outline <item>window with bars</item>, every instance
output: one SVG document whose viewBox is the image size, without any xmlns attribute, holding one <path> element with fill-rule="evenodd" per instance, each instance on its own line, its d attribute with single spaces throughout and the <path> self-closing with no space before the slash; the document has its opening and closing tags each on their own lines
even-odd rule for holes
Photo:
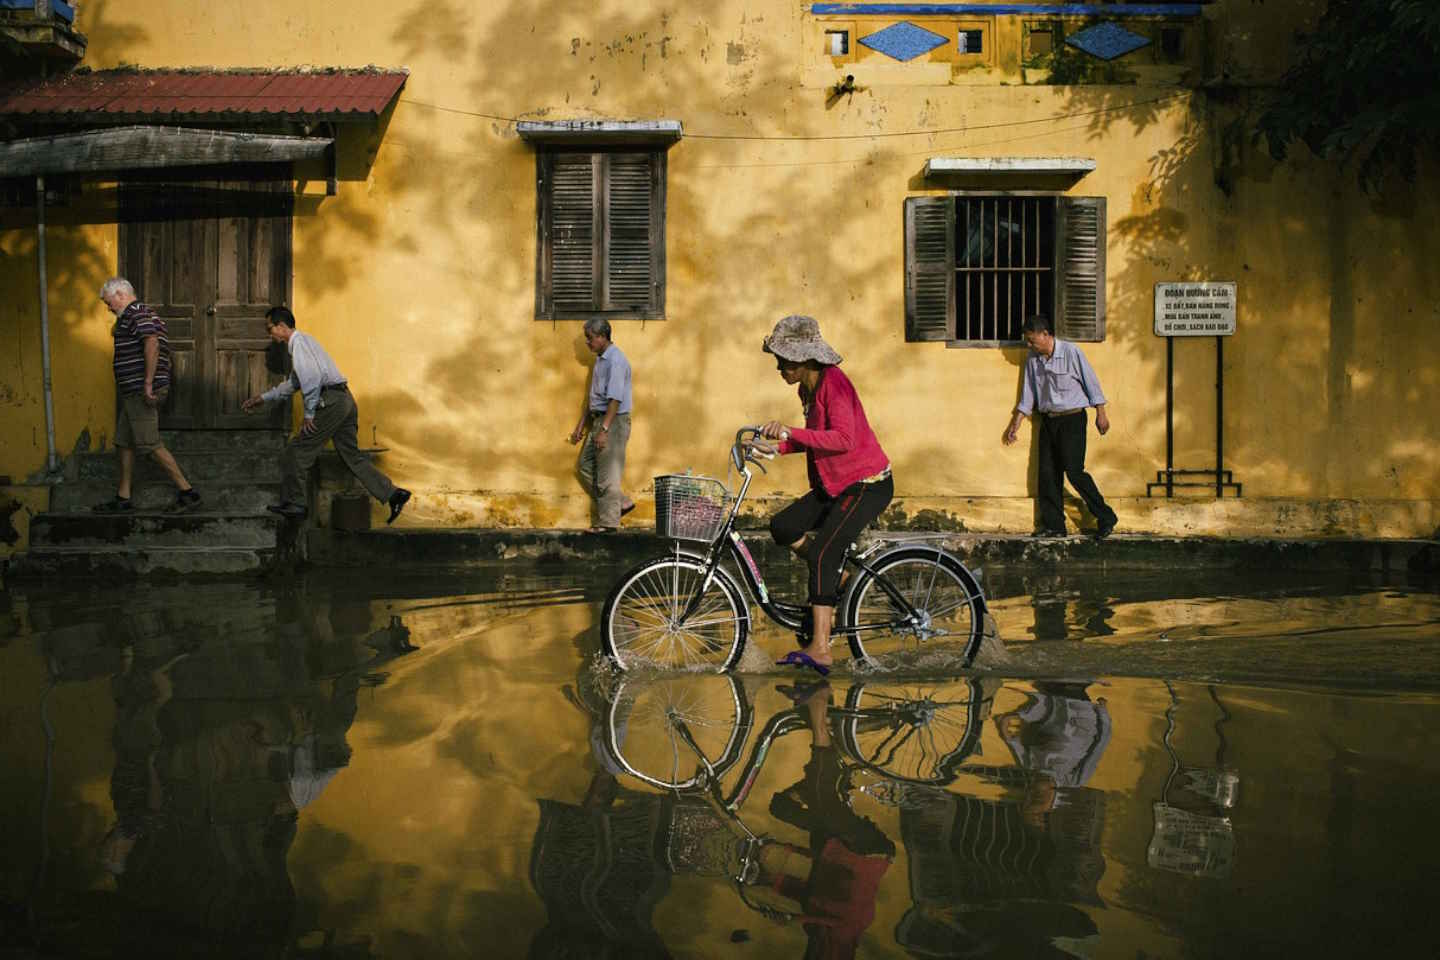
<svg viewBox="0 0 1440 960">
<path fill-rule="evenodd" d="M 1105 198 L 1002 194 L 956 194 L 905 199 L 906 335 L 910 341 L 942 340 L 960 345 L 986 346 L 1009 345 L 1022 341 L 1021 325 L 1027 314 L 1042 313 L 1053 319 L 1057 335 L 1076 341 L 1103 341 L 1105 333 Z"/>
<path fill-rule="evenodd" d="M 663 150 L 616 150 L 541 150 L 537 155 L 538 173 L 537 320 L 580 319 L 591 317 L 654 319 L 663 318 L 665 305 L 665 154 Z"/>
</svg>

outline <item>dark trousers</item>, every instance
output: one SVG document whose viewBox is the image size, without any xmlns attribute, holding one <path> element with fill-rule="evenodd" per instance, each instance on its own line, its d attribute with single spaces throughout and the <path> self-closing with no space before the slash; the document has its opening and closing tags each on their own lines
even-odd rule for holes
<svg viewBox="0 0 1440 960">
<path fill-rule="evenodd" d="M 304 480 L 327 440 L 332 441 L 335 451 L 372 497 L 383 502 L 388 500 L 395 490 L 393 483 L 358 449 L 358 414 L 353 398 L 346 387 L 326 387 L 321 393 L 325 406 L 318 407 L 314 418 L 316 430 L 308 436 L 298 432 L 290 439 L 281 455 L 282 495 L 287 502 L 305 504 Z"/>
<path fill-rule="evenodd" d="M 1040 528 L 1062 533 L 1065 529 L 1062 495 L 1062 481 L 1067 479 L 1100 526 L 1112 525 L 1117 519 L 1113 510 L 1109 508 L 1094 481 L 1084 469 L 1088 426 L 1088 412 L 1081 412 L 1058 417 L 1041 414 L 1038 419 L 1040 428 L 1037 497 L 1040 515 Z"/>
<path fill-rule="evenodd" d="M 820 491 L 813 490 L 772 517 L 770 524 L 772 536 L 778 544 L 789 546 L 795 544 L 810 530 L 817 531 L 805 554 L 810 570 L 808 604 L 834 607 L 841 575 L 841 566 L 846 550 L 863 529 L 882 513 L 893 497 L 893 478 L 887 477 L 875 483 L 858 482 L 847 487 L 839 496 L 832 498 Z"/>
</svg>

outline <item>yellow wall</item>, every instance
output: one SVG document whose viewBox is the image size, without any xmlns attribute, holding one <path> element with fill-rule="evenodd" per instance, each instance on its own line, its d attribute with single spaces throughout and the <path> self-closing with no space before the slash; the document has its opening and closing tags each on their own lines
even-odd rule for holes
<svg viewBox="0 0 1440 960">
<path fill-rule="evenodd" d="M 589 509 L 573 478 L 574 450 L 563 441 L 579 413 L 587 360 L 577 322 L 534 321 L 535 153 L 503 118 L 681 119 L 687 136 L 669 152 L 667 319 L 618 322 L 615 337 L 635 366 L 636 424 L 626 476 L 632 490 L 676 468 L 723 474 L 726 442 L 739 423 L 800 414 L 758 343 L 782 314 L 811 312 L 839 350 L 893 462 L 903 509 L 938 508 L 973 529 L 1029 530 L 1035 454 L 1027 441 L 1004 449 L 998 439 L 1016 395 L 1021 352 L 904 342 L 902 198 L 945 188 L 921 176 L 927 157 L 963 155 L 1088 155 L 1099 165 L 1070 192 L 1109 198 L 1108 340 L 1086 347 L 1111 401 L 1112 433 L 1090 441 L 1090 470 L 1132 531 L 1427 536 L 1440 525 L 1440 471 L 1433 445 L 1440 348 L 1432 337 L 1440 280 L 1425 269 L 1440 246 L 1433 176 L 1384 207 L 1358 194 L 1350 174 L 1303 154 L 1278 166 L 1247 142 L 1226 150 L 1218 132 L 1233 115 L 1169 82 L 1202 64 L 1155 68 L 1150 51 L 1118 64 L 1133 84 L 1065 86 L 1025 85 L 1017 20 L 995 18 L 996 66 L 964 71 L 946 63 L 832 65 L 821 53 L 822 24 L 794 3 L 723 0 L 691 11 L 635 2 L 391 3 L 357 0 L 343 11 L 317 0 L 213 8 L 178 0 L 107 0 L 81 8 L 90 67 L 404 65 L 411 75 L 374 148 L 368 130 L 345 134 L 339 196 L 325 199 L 312 181 L 295 220 L 294 306 L 302 327 L 324 342 L 357 389 L 362 436 L 390 448 L 382 466 L 418 495 L 405 523 L 582 525 Z M 1226 464 L 1245 486 L 1245 500 L 1228 510 L 1147 503 L 1144 485 L 1164 463 L 1164 342 L 1151 334 L 1153 283 L 1186 277 L 1239 282 L 1239 333 L 1225 342 Z M 80 429 L 111 433 L 104 320 L 92 289 L 114 266 L 114 226 L 53 230 L 50 253 L 60 449 L 68 451 Z M 25 342 L 20 373 L 0 354 L 1 470 L 23 476 L 43 461 L 31 234 L 0 233 L 0 272 L 8 292 L 0 337 Z M 1207 8 L 1193 57 L 1251 80 L 1265 80 L 1294 23 L 1230 2 Z M 1176 466 L 1203 467 L 1214 461 L 1214 341 L 1176 344 Z M 793 457 L 759 487 L 769 494 L 803 489 L 804 465 Z M 850 70 L 862 89 L 834 100 L 826 88 Z M 1353 529 L 1325 524 L 1342 500 Z"/>
</svg>

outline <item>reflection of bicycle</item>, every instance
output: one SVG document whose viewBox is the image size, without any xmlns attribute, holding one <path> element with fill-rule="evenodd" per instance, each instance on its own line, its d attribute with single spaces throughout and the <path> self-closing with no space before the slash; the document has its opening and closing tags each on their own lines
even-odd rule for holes
<svg viewBox="0 0 1440 960">
<path fill-rule="evenodd" d="M 787 629 L 800 630 L 809 607 L 772 598 L 756 562 L 734 525 L 752 479 L 749 463 L 760 465 L 754 445 L 760 434 L 754 426 L 738 430 L 729 456 L 743 479 L 733 503 L 720 480 L 674 474 L 655 478 L 658 531 L 674 540 L 673 552 L 644 562 L 623 575 L 605 601 L 601 627 L 603 651 L 622 670 L 644 662 L 666 667 L 729 669 L 740 660 L 750 628 L 749 603 L 734 575 L 720 564 L 728 558 L 740 572 L 748 592 L 771 619 Z M 983 635 L 986 605 L 979 583 L 961 560 L 937 542 L 902 542 L 882 537 L 859 553 L 847 552 L 849 582 L 840 601 L 834 635 L 846 637 L 855 658 L 870 663 L 926 640 L 958 641 L 964 666 L 972 664 Z M 704 550 L 682 545 L 681 541 L 706 543 Z"/>
<path fill-rule="evenodd" d="M 607 701 L 602 745 L 608 757 L 623 771 L 662 789 L 684 790 L 705 785 L 708 776 L 723 777 L 740 759 L 754 722 L 754 711 L 741 683 L 734 678 L 685 675 L 620 682 Z M 843 706 L 828 709 L 833 740 L 850 764 L 894 781 L 935 785 L 949 783 L 976 747 L 993 698 L 978 679 L 958 679 L 938 682 L 856 681 L 847 692 Z M 733 811 L 743 803 L 776 738 L 807 727 L 806 716 L 798 708 L 777 713 L 766 724 L 725 807 Z"/>
<path fill-rule="evenodd" d="M 669 791 L 674 799 L 658 849 L 671 871 L 727 875 L 745 904 L 777 922 L 801 918 L 799 913 L 770 901 L 789 851 L 811 857 L 816 851 L 792 846 L 753 831 L 739 815 L 775 742 L 784 735 L 824 725 L 834 746 L 830 761 L 834 798 L 848 798 L 856 773 L 873 774 L 892 787 L 897 781 L 933 785 L 948 783 L 961 763 L 975 751 L 992 698 L 976 679 L 920 686 L 887 682 L 856 682 L 849 690 L 843 707 L 828 706 L 829 686 L 824 684 L 808 699 L 800 692 L 795 707 L 778 713 L 767 722 L 728 794 L 720 779 L 739 762 L 755 716 L 743 685 L 733 677 L 674 675 L 653 680 L 621 681 L 608 700 L 601 739 L 608 767 Z M 805 799 L 794 797 L 798 784 L 777 794 L 771 804 L 771 815 L 812 832 L 836 813 L 821 814 L 813 804 L 824 804 L 825 789 Z M 847 844 L 853 853 L 893 853 L 893 845 L 866 818 L 840 813 L 861 831 Z M 827 704 L 816 718 L 815 696 L 823 696 Z"/>
</svg>

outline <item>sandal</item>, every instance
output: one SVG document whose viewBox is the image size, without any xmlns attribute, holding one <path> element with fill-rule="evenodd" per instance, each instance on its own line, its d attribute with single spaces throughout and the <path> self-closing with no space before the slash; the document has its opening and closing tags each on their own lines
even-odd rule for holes
<svg viewBox="0 0 1440 960">
<path fill-rule="evenodd" d="M 591 534 L 608 534 L 615 533 L 618 528 L 606 526 L 600 526 L 599 525 L 588 528 L 587 532 Z"/>
<path fill-rule="evenodd" d="M 813 669 L 823 677 L 830 673 L 830 667 L 815 660 L 808 654 L 800 650 L 790 652 L 780 660 L 776 661 L 776 665 L 807 667 Z"/>
</svg>

